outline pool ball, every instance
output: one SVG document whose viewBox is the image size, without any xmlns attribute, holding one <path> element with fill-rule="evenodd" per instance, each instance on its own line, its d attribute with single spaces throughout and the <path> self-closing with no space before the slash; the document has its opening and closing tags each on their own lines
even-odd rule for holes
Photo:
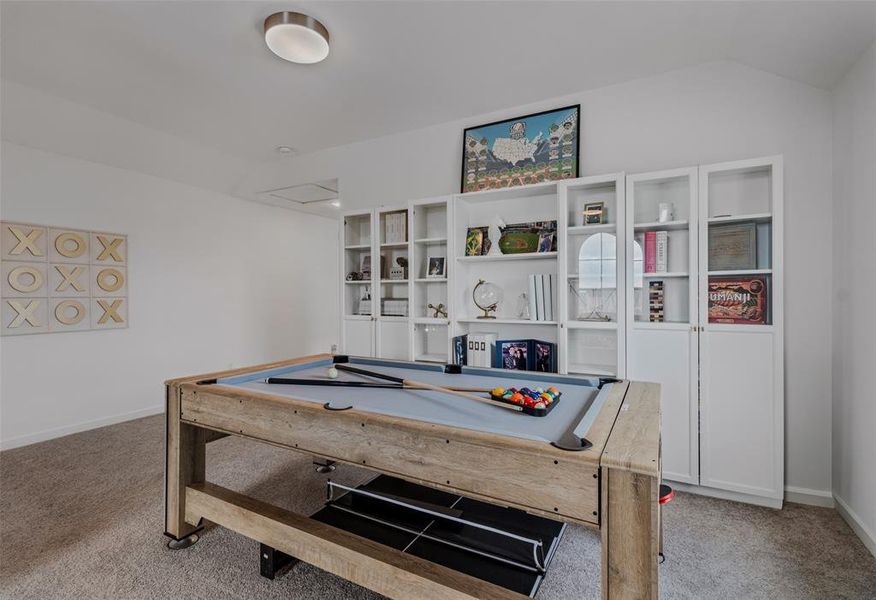
<svg viewBox="0 0 876 600">
<path fill-rule="evenodd" d="M 337 379 L 338 377 L 338 371 L 336 368 L 332 367 L 327 370 L 327 375 L 329 379 Z"/>
<path fill-rule="evenodd" d="M 494 396 L 503 396 L 505 392 L 506 391 L 502 388 L 494 388 L 491 393 Z"/>
</svg>

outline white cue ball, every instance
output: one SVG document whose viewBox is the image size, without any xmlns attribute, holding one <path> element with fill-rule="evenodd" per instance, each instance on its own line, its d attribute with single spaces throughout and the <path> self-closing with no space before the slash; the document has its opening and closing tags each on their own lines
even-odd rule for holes
<svg viewBox="0 0 876 600">
<path fill-rule="evenodd" d="M 331 379 L 337 379 L 338 375 L 338 371 L 336 368 L 332 367 L 330 368 L 329 368 L 327 372 L 327 376 Z"/>
</svg>

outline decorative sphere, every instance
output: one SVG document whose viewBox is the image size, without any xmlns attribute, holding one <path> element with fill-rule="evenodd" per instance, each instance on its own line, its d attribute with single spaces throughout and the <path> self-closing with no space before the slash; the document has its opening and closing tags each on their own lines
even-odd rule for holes
<svg viewBox="0 0 876 600">
<path fill-rule="evenodd" d="M 327 376 L 331 379 L 337 379 L 338 375 L 338 371 L 336 368 L 332 367 L 330 368 L 329 368 L 327 372 Z"/>
<path fill-rule="evenodd" d="M 473 297 L 476 304 L 483 310 L 485 310 L 501 302 L 503 298 L 503 294 L 502 289 L 490 282 L 486 282 L 478 287 L 475 291 Z"/>
</svg>

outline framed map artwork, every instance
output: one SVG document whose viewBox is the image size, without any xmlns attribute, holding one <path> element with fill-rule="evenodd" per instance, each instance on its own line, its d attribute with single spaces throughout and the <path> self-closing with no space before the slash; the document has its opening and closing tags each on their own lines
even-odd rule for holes
<svg viewBox="0 0 876 600">
<path fill-rule="evenodd" d="M 543 112 L 464 129 L 463 141 L 461 192 L 470 192 L 488 189 L 506 188 L 548 181 L 574 178 L 579 176 L 579 146 L 580 104 Z"/>
</svg>

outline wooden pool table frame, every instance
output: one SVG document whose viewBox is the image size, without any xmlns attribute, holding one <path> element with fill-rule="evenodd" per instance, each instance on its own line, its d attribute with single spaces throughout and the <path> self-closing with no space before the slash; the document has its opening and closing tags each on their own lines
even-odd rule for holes
<svg viewBox="0 0 876 600">
<path fill-rule="evenodd" d="M 365 468 L 454 493 L 601 530 L 603 598 L 658 598 L 660 444 L 659 385 L 625 381 L 615 383 L 585 437 L 594 445 L 583 451 L 566 451 L 541 442 L 359 411 L 329 411 L 317 403 L 265 394 L 243 388 L 217 385 L 215 379 L 331 358 L 327 353 L 263 365 L 166 381 L 166 443 L 165 534 L 178 541 L 198 531 L 206 519 L 387 596 L 397 598 L 524 598 L 514 592 L 204 481 L 206 443 L 230 434 Z"/>
</svg>

